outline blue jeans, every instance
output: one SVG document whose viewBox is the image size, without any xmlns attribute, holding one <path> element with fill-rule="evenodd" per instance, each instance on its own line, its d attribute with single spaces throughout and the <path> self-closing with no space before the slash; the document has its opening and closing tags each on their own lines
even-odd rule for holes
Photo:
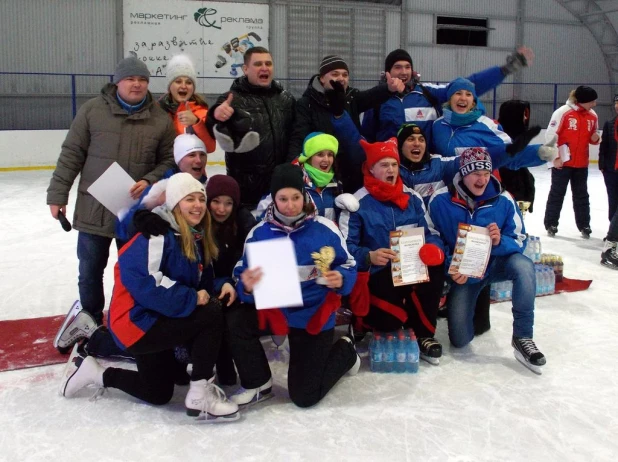
<svg viewBox="0 0 618 462">
<path fill-rule="evenodd" d="M 519 253 L 506 256 L 493 258 L 487 270 L 485 278 L 478 283 L 470 283 L 462 285 L 453 283 L 447 298 L 449 338 L 453 346 L 462 347 L 470 343 L 474 336 L 474 326 L 473 321 L 477 297 L 483 288 L 492 283 L 508 280 L 513 280 L 512 301 L 513 305 L 512 310 L 514 320 L 513 325 L 513 336 L 533 338 L 534 304 L 536 292 L 536 276 L 533 262 L 527 257 Z"/>
<path fill-rule="evenodd" d="M 79 262 L 79 269 L 78 284 L 80 300 L 83 309 L 92 315 L 98 324 L 102 324 L 103 311 L 105 303 L 103 280 L 104 271 L 108 261 L 109 255 L 109 249 L 113 239 L 83 232 L 79 232 L 78 236 L 77 251 L 77 255 Z M 126 242 L 116 240 L 117 248 L 120 249 Z"/>
</svg>

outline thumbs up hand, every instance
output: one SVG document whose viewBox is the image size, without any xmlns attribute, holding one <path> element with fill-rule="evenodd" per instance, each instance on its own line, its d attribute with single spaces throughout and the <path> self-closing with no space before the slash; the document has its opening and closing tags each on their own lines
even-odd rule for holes
<svg viewBox="0 0 618 462">
<path fill-rule="evenodd" d="M 221 122 L 225 122 L 229 120 L 234 113 L 234 110 L 231 105 L 233 98 L 233 93 L 230 92 L 227 97 L 225 101 L 218 106 L 215 111 L 215 119 Z"/>
<path fill-rule="evenodd" d="M 390 92 L 395 93 L 400 93 L 404 91 L 405 87 L 405 84 L 398 78 L 390 76 L 392 75 L 388 72 L 386 72 L 385 75 L 387 85 Z"/>
</svg>

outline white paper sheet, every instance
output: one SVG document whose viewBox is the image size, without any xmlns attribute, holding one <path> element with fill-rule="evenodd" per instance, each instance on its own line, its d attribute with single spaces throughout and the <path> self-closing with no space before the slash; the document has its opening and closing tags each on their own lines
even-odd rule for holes
<svg viewBox="0 0 618 462">
<path fill-rule="evenodd" d="M 87 190 L 91 195 L 111 212 L 118 217 L 122 218 L 138 201 L 133 199 L 129 192 L 131 188 L 136 182 L 116 161 L 94 182 L 93 182 Z"/>
<path fill-rule="evenodd" d="M 254 288 L 253 292 L 257 309 L 281 308 L 286 307 L 299 307 L 303 304 L 296 257 L 293 243 L 290 239 L 282 238 L 250 243 L 246 244 L 247 259 L 250 268 L 261 267 L 263 274 L 262 279 Z"/>
</svg>

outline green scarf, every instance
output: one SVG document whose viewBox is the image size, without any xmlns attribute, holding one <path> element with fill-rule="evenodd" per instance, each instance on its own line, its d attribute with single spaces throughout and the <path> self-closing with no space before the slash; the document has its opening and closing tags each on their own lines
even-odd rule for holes
<svg viewBox="0 0 618 462">
<path fill-rule="evenodd" d="M 322 188 L 329 184 L 332 180 L 334 175 L 334 171 L 332 169 L 328 172 L 324 172 L 321 170 L 314 167 L 305 162 L 304 167 L 308 175 L 312 181 L 317 187 Z"/>
</svg>

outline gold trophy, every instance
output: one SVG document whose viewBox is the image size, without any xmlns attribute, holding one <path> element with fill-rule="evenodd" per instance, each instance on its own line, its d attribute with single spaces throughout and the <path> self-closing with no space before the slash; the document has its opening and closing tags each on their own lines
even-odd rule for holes
<svg viewBox="0 0 618 462">
<path fill-rule="evenodd" d="M 517 204 L 522 214 L 522 218 L 525 218 L 525 216 L 527 212 L 531 205 L 531 202 L 527 201 L 517 201 Z"/>
<path fill-rule="evenodd" d="M 319 276 L 316 281 L 318 284 L 325 285 L 327 283 L 326 279 L 323 275 L 330 270 L 330 264 L 334 261 L 335 255 L 335 251 L 333 247 L 329 246 L 324 246 L 320 248 L 319 252 L 312 252 L 311 257 L 314 261 L 319 273 Z"/>
</svg>

